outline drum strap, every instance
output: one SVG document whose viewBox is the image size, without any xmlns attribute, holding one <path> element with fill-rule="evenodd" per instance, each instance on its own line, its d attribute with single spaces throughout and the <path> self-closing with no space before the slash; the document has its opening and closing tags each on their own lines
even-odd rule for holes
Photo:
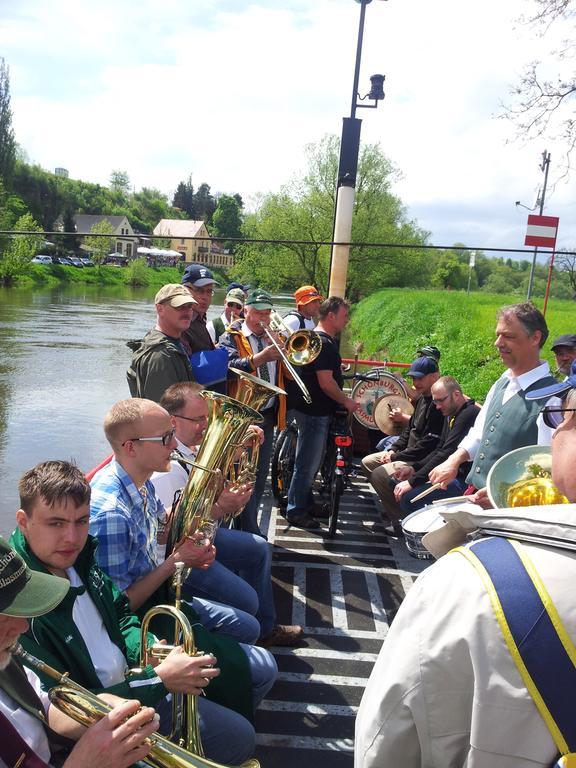
<svg viewBox="0 0 576 768">
<path fill-rule="evenodd" d="M 526 551 L 517 541 L 495 537 L 482 540 L 468 548 L 462 547 L 452 550 L 463 555 L 477 570 L 489 595 L 493 610 L 512 658 L 525 684 L 549 730 L 561 756 L 555 765 L 570 768 L 576 767 L 576 722 L 573 709 L 573 692 L 576 686 L 576 649 L 561 620 L 556 608 Z"/>
</svg>

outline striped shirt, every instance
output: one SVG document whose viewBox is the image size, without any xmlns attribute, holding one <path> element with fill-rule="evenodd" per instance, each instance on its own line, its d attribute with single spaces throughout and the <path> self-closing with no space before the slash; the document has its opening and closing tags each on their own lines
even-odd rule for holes
<svg viewBox="0 0 576 768">
<path fill-rule="evenodd" d="M 120 590 L 125 590 L 157 567 L 156 549 L 158 526 L 158 521 L 164 514 L 164 507 L 156 496 L 153 485 L 149 480 L 139 489 L 121 466 L 114 459 L 95 475 L 91 482 L 92 492 L 90 507 L 90 533 L 98 539 L 99 544 L 95 554 L 99 565 L 115 583 Z"/>
</svg>

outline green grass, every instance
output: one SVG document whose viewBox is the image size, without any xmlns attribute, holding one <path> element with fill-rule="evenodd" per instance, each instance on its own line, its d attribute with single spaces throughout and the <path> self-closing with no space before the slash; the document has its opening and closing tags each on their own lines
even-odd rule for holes
<svg viewBox="0 0 576 768">
<path fill-rule="evenodd" d="M 410 363 L 420 345 L 433 344 L 441 350 L 441 372 L 457 377 L 467 395 L 483 401 L 490 386 L 503 371 L 503 365 L 493 345 L 497 308 L 519 301 L 517 296 L 474 293 L 469 296 L 462 292 L 438 291 L 422 291 L 406 289 L 386 289 L 373 294 L 360 302 L 354 309 L 348 335 L 354 341 L 362 341 L 364 346 L 360 356 Z M 551 333 L 542 355 L 555 368 L 554 357 L 549 348 L 550 340 L 561 333 L 576 332 L 576 304 L 571 301 L 554 300 L 549 303 L 546 318 Z M 542 309 L 542 302 L 537 300 L 537 305 Z"/>
</svg>

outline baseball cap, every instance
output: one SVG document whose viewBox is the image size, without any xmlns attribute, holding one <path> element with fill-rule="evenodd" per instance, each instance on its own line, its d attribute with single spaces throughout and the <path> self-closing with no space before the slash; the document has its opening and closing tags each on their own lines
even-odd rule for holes
<svg viewBox="0 0 576 768">
<path fill-rule="evenodd" d="M 551 346 L 551 350 L 554 351 L 558 347 L 563 346 L 576 348 L 576 334 L 563 334 L 556 338 Z"/>
<path fill-rule="evenodd" d="M 198 264 L 189 264 L 185 270 L 182 279 L 182 284 L 191 284 L 196 287 L 201 287 L 213 284 L 214 285 L 219 285 L 219 283 L 215 280 L 211 271 L 205 266 Z"/>
<path fill-rule="evenodd" d="M 33 617 L 45 614 L 54 609 L 61 601 L 68 591 L 70 584 L 69 580 L 52 575 L 30 570 L 24 561 L 5 539 L 0 536 L 0 614 L 16 617 Z"/>
<path fill-rule="evenodd" d="M 422 356 L 413 361 L 409 370 L 407 371 L 406 376 L 414 378 L 422 378 L 427 375 L 439 371 L 437 360 L 432 357 Z"/>
<path fill-rule="evenodd" d="M 305 305 L 313 301 L 319 300 L 323 300 L 323 298 L 315 287 L 310 285 L 306 285 L 297 289 L 294 295 L 297 305 Z"/>
<path fill-rule="evenodd" d="M 234 288 L 229 290 L 225 298 L 225 303 L 232 302 L 238 304 L 243 307 L 245 302 L 245 298 L 244 291 L 239 288 Z"/>
<path fill-rule="evenodd" d="M 439 361 L 441 355 L 440 351 L 436 346 L 430 345 L 426 345 L 416 351 L 417 356 L 431 357 L 438 361 Z"/>
<path fill-rule="evenodd" d="M 246 306 L 252 307 L 257 310 L 267 310 L 273 308 L 272 298 L 269 293 L 261 289 L 254 289 L 249 295 L 246 301 Z"/>
<path fill-rule="evenodd" d="M 576 388 L 576 360 L 571 363 L 570 375 L 563 381 L 536 390 L 523 393 L 526 400 L 530 400 L 547 399 L 555 395 L 559 395 L 564 393 L 570 389 Z"/>
<path fill-rule="evenodd" d="M 238 282 L 231 282 L 227 287 L 227 292 L 229 292 L 234 289 L 239 289 L 246 293 L 249 287 L 248 285 L 243 285 L 242 283 Z"/>
<path fill-rule="evenodd" d="M 168 304 L 175 308 L 179 307 L 185 304 L 197 304 L 196 301 L 188 290 L 181 284 L 166 284 L 156 293 L 155 300 L 155 304 Z"/>
</svg>

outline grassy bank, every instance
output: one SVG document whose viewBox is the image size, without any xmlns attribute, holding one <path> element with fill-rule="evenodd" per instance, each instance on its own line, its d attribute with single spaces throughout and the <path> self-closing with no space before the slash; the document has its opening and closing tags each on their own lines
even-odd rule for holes
<svg viewBox="0 0 576 768">
<path fill-rule="evenodd" d="M 350 338 L 364 342 L 362 356 L 406 362 L 412 360 L 418 347 L 425 344 L 433 344 L 441 350 L 441 371 L 453 375 L 459 380 L 467 394 L 482 401 L 491 385 L 503 370 L 500 358 L 493 345 L 496 313 L 498 308 L 518 301 L 518 297 L 477 293 L 468 296 L 461 292 L 437 291 L 420 291 L 404 289 L 387 289 L 376 293 L 363 300 L 355 307 L 350 325 Z M 569 301 L 555 300 L 549 303 L 546 317 L 551 338 L 563 333 L 573 333 L 576 328 L 576 303 Z M 554 358 L 549 349 L 550 339 L 542 355 L 554 366 Z"/>
</svg>

